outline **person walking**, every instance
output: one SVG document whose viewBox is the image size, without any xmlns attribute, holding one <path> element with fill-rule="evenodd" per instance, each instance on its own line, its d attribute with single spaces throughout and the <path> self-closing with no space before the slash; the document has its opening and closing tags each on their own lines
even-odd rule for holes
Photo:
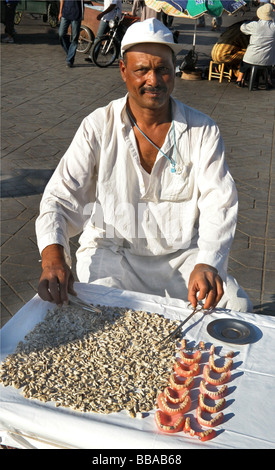
<svg viewBox="0 0 275 470">
<path fill-rule="evenodd" d="M 79 38 L 81 22 L 83 18 L 84 10 L 84 4 L 83 0 L 60 0 L 60 4 L 59 19 L 60 23 L 59 30 L 59 36 L 60 42 L 66 54 L 66 58 L 67 66 L 71 68 L 73 66 Z M 71 26 L 71 40 L 67 33 L 70 26 Z"/>
<path fill-rule="evenodd" d="M 5 36 L 2 40 L 1 42 L 6 43 L 14 43 L 14 21 L 16 9 L 18 2 L 18 0 L 4 0 L 1 4 L 1 17 L 3 14 L 3 21 L 5 25 Z M 2 7 L 3 5 L 3 9 L 2 11 Z"/>
</svg>

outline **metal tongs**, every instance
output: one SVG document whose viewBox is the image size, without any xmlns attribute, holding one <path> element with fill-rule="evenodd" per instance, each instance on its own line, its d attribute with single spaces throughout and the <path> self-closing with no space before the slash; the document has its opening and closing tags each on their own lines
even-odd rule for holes
<svg viewBox="0 0 275 470">
<path fill-rule="evenodd" d="M 77 306 L 85 310 L 95 313 L 102 313 L 102 311 L 98 308 L 88 303 L 87 303 L 78 297 L 70 294 L 68 294 L 69 302 L 73 305 Z"/>
<path fill-rule="evenodd" d="M 164 338 L 156 344 L 160 344 L 165 342 L 175 336 L 181 329 L 184 324 L 192 318 L 194 314 L 202 310 L 203 310 L 203 305 L 199 304 L 196 304 L 198 305 L 194 308 L 193 309 L 191 313 L 186 319 L 181 322 L 177 328 Z"/>
</svg>

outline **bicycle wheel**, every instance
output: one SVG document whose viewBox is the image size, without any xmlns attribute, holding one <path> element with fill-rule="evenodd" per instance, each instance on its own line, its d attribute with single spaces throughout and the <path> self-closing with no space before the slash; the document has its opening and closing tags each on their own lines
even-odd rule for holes
<svg viewBox="0 0 275 470">
<path fill-rule="evenodd" d="M 120 47 L 118 43 L 114 39 L 110 46 L 110 36 L 106 35 L 96 42 L 92 50 L 92 60 L 97 66 L 102 68 L 107 67 L 113 63 L 118 56 Z"/>
<path fill-rule="evenodd" d="M 22 18 L 22 12 L 20 11 L 16 11 L 14 20 L 14 24 L 17 25 L 19 24 Z"/>
<path fill-rule="evenodd" d="M 58 24 L 58 17 L 59 11 L 55 1 L 53 2 L 48 5 L 48 15 L 47 19 L 49 24 L 52 28 L 55 28 Z"/>
<path fill-rule="evenodd" d="M 77 51 L 81 53 L 87 53 L 90 49 L 94 41 L 95 37 L 93 32 L 86 26 L 81 25 L 80 29 L 80 33 L 78 41 Z"/>
</svg>

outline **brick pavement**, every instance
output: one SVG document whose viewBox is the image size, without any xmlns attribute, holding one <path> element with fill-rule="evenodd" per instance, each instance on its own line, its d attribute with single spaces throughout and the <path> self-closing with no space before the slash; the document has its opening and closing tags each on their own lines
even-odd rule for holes
<svg viewBox="0 0 275 470">
<path fill-rule="evenodd" d="M 125 87 L 121 80 L 117 63 L 107 69 L 101 69 L 85 62 L 83 54 L 77 54 L 76 65 L 73 69 L 66 69 L 64 54 L 58 42 L 57 29 L 52 29 L 39 18 L 35 19 L 25 14 L 17 28 L 16 44 L 1 44 L 2 76 L 2 103 L 1 138 L 2 145 L 1 180 L 2 193 L 1 232 L 2 253 L 1 262 L 1 325 L 5 324 L 36 292 L 40 271 L 39 255 L 37 250 L 34 227 L 44 186 L 70 142 L 81 121 L 88 113 L 125 93 Z M 202 80 L 198 81 L 187 81 L 177 77 L 174 96 L 213 117 L 220 127 L 225 142 L 227 160 L 239 191 L 240 206 L 237 230 L 230 257 L 229 270 L 246 290 L 252 299 L 255 313 L 275 314 L 275 276 L 274 151 L 274 114 L 275 90 L 268 91 L 260 90 L 249 93 L 247 89 L 237 89 L 232 83 Z M 208 66 L 211 49 L 220 33 L 210 31 L 210 19 L 207 19 L 207 27 L 197 33 L 196 50 L 199 55 L 199 66 Z M 189 50 L 193 42 L 194 21 L 174 20 L 174 26 L 181 31 L 180 40 L 183 44 L 183 52 L 179 57 L 178 64 Z M 223 16 L 224 26 L 241 19 Z M 77 249 L 77 239 L 73 239 L 71 243 L 72 253 Z"/>
</svg>

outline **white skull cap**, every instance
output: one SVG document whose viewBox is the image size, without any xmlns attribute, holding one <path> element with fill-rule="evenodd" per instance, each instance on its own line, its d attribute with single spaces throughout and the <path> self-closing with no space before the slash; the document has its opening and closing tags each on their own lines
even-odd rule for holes
<svg viewBox="0 0 275 470">
<path fill-rule="evenodd" d="M 171 48 L 174 52 L 176 54 L 182 50 L 183 46 L 184 45 L 175 43 L 173 36 L 169 29 L 160 21 L 155 18 L 150 18 L 146 20 L 133 23 L 127 30 L 122 40 L 121 47 L 121 55 L 123 55 L 125 51 L 134 46 L 138 44 L 149 43 L 153 43 L 162 44 L 167 46 Z"/>
</svg>

